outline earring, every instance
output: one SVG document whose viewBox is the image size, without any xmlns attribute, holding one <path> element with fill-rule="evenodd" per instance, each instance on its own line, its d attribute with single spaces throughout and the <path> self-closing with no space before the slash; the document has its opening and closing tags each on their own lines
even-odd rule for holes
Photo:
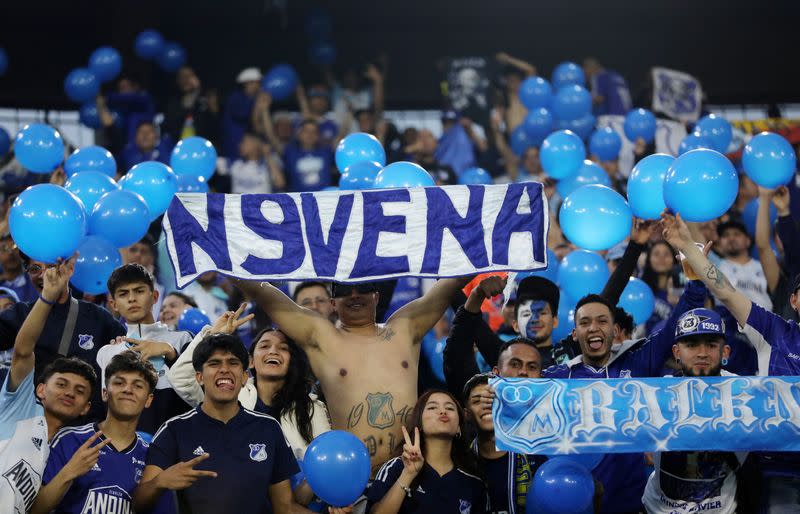
<svg viewBox="0 0 800 514">
<path fill-rule="evenodd" d="M 723 357 L 721 360 L 721 362 L 722 366 L 726 366 L 728 363 L 729 362 L 727 358 Z"/>
</svg>

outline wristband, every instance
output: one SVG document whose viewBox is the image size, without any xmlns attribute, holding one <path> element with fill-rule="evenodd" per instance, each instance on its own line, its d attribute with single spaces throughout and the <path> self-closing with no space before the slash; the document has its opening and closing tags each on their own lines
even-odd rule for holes
<svg viewBox="0 0 800 514">
<path fill-rule="evenodd" d="M 54 301 L 50 301 L 46 299 L 39 293 L 38 296 L 41 301 L 50 306 L 54 306 L 56 302 Z"/>
<path fill-rule="evenodd" d="M 406 486 L 405 486 L 398 481 L 398 484 L 403 491 L 405 492 L 407 497 L 410 498 L 412 497 L 412 491 L 410 487 Z"/>
</svg>

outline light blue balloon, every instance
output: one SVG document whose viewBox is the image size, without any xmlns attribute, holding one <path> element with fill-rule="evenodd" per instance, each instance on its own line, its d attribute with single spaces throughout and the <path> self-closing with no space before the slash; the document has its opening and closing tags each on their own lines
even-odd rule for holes
<svg viewBox="0 0 800 514">
<path fill-rule="evenodd" d="M 446 338 L 439 340 L 430 332 L 422 341 L 422 352 L 429 364 L 432 372 L 436 379 L 443 383 L 446 381 L 444 373 L 443 362 L 443 351 Z"/>
<path fill-rule="evenodd" d="M 755 183 L 763 187 L 771 189 L 787 184 L 795 175 L 796 163 L 796 155 L 792 147 L 786 139 L 776 133 L 762 132 L 751 139 L 747 144 L 742 155 L 742 164 L 746 173 Z"/>
<path fill-rule="evenodd" d="M 87 213 L 91 213 L 98 200 L 107 192 L 120 189 L 120 187 L 113 179 L 106 175 L 97 171 L 83 171 L 72 175 L 65 184 L 65 188 L 77 196 L 82 202 Z"/>
<path fill-rule="evenodd" d="M 554 89 L 557 90 L 565 86 L 572 85 L 585 85 L 585 76 L 583 70 L 577 63 L 566 61 L 561 63 L 554 69 L 551 82 Z"/>
<path fill-rule="evenodd" d="M 710 114 L 700 119 L 696 125 L 694 131 L 708 140 L 711 144 L 713 149 L 721 153 L 726 153 L 732 140 L 733 135 L 732 126 L 728 121 L 721 117 L 713 114 Z"/>
<path fill-rule="evenodd" d="M 11 142 L 9 134 L 4 128 L 0 127 L 0 158 L 6 155 L 10 149 Z"/>
<path fill-rule="evenodd" d="M 183 47 L 179 44 L 175 42 L 165 42 L 162 47 L 160 52 L 156 57 L 157 63 L 162 70 L 169 73 L 177 72 L 186 62 L 186 53 Z"/>
<path fill-rule="evenodd" d="M 557 120 L 556 127 L 561 130 L 569 130 L 579 136 L 582 141 L 588 139 L 595 127 L 596 123 L 596 119 L 593 114 L 589 113 L 580 118 L 569 120 Z"/>
<path fill-rule="evenodd" d="M 552 336 L 552 341 L 554 345 L 560 343 L 562 340 L 570 335 L 575 326 L 574 319 L 574 308 L 576 303 L 562 290 L 560 296 L 557 317 L 558 315 L 558 326 L 553 328 Z"/>
<path fill-rule="evenodd" d="M 588 294 L 593 293 L 599 294 L 604 288 L 609 276 L 609 272 L 606 262 L 599 254 L 586 250 L 579 249 L 571 252 L 562 259 L 559 269 L 558 284 L 568 297 L 578 301 Z"/>
<path fill-rule="evenodd" d="M 622 195 L 607 186 L 599 185 L 584 185 L 573 191 L 561 204 L 559 218 L 560 224 L 565 236 L 577 246 L 591 250 L 606 250 L 624 240 L 630 233 L 632 226 L 632 214 L 630 208 Z"/>
<path fill-rule="evenodd" d="M 753 239 L 755 237 L 758 209 L 761 200 L 757 197 L 750 200 L 745 206 L 742 213 L 743 222 L 748 232 Z M 770 233 L 771 233 L 778 216 L 777 209 L 770 201 L 769 212 L 769 221 Z"/>
<path fill-rule="evenodd" d="M 645 282 L 638 278 L 634 277 L 630 277 L 628 283 L 624 289 L 620 298 L 618 305 L 632 316 L 636 325 L 644 323 L 649 319 L 653 312 L 655 304 L 655 298 L 652 290 Z"/>
<path fill-rule="evenodd" d="M 541 146 L 543 139 L 534 139 L 529 134 L 524 123 L 517 127 L 511 132 L 510 139 L 510 145 L 514 154 L 521 157 L 528 148 Z"/>
<path fill-rule="evenodd" d="M 680 213 L 685 221 L 696 222 L 710 221 L 724 214 L 731 207 L 738 193 L 738 176 L 733 164 L 723 155 L 711 149 L 696 149 L 688 152 L 674 160 L 665 177 L 663 195 L 666 206 L 675 213 Z"/>
<path fill-rule="evenodd" d="M 90 56 L 89 61 L 89 68 L 97 77 L 102 82 L 107 82 L 116 78 L 120 73 L 122 66 L 122 58 L 117 50 L 108 46 L 97 48 Z"/>
<path fill-rule="evenodd" d="M 149 29 L 141 32 L 136 37 L 134 45 L 134 50 L 137 56 L 146 60 L 150 60 L 155 58 L 161 54 L 165 42 L 163 36 L 156 30 Z"/>
<path fill-rule="evenodd" d="M 117 164 L 112 154 L 106 149 L 99 146 L 93 145 L 77 149 L 65 160 L 64 169 L 67 175 L 71 176 L 79 172 L 90 171 L 96 171 L 104 174 L 110 177 L 115 177 L 117 172 Z"/>
<path fill-rule="evenodd" d="M 710 140 L 696 133 L 692 133 L 684 137 L 679 146 L 678 155 L 682 155 L 692 150 L 699 149 L 713 149 L 713 146 Z"/>
<path fill-rule="evenodd" d="M 107 281 L 114 270 L 122 265 L 122 258 L 118 249 L 110 242 L 100 237 L 94 236 L 87 236 L 78 247 L 78 256 L 75 262 L 74 273 L 70 280 L 73 286 L 85 293 L 96 295 L 108 292 Z"/>
<path fill-rule="evenodd" d="M 531 271 L 518 272 L 515 278 L 516 282 L 519 282 L 525 278 L 532 276 L 537 276 L 545 278 L 555 283 L 557 282 L 558 278 L 559 260 L 554 251 L 548 248 L 547 251 L 548 266 L 543 269 Z"/>
<path fill-rule="evenodd" d="M 542 144 L 540 152 L 540 158 L 543 169 L 552 178 L 558 180 L 565 178 L 577 172 L 586 157 L 586 151 L 583 141 L 574 133 L 568 130 L 560 130 L 549 135 Z"/>
<path fill-rule="evenodd" d="M 207 325 L 211 325 L 210 319 L 204 310 L 197 308 L 190 307 L 183 312 L 180 317 L 177 326 L 177 330 L 182 331 L 188 331 L 193 334 L 197 334 Z"/>
<path fill-rule="evenodd" d="M 307 481 L 317 496 L 330 505 L 340 507 L 350 505 L 363 493 L 370 476 L 370 458 L 365 445 L 360 439 L 351 433 L 339 430 L 331 430 L 316 437 L 309 445 L 304 456 L 303 472 L 305 472 Z"/>
<path fill-rule="evenodd" d="M 182 175 L 178 177 L 178 193 L 209 193 L 209 185 L 203 177 L 199 177 L 192 175 Z"/>
<path fill-rule="evenodd" d="M 621 136 L 611 127 L 603 127 L 594 131 L 591 136 L 589 142 L 589 151 L 590 155 L 595 155 L 600 161 L 613 161 L 618 159 L 622 144 Z"/>
<path fill-rule="evenodd" d="M 337 146 L 335 154 L 336 167 L 342 172 L 351 165 L 359 161 L 372 161 L 376 162 L 382 166 L 386 166 L 386 157 L 385 152 L 380 142 L 373 135 L 361 132 L 357 132 L 349 135 L 342 139 Z"/>
<path fill-rule="evenodd" d="M 46 174 L 51 172 L 64 160 L 64 145 L 62 137 L 58 131 L 47 124 L 33 123 L 24 126 L 16 136 L 14 146 L 15 157 L 24 168 L 34 173 Z"/>
<path fill-rule="evenodd" d="M 572 120 L 584 117 L 591 112 L 592 101 L 590 93 L 581 85 L 571 84 L 558 89 L 556 94 L 553 100 L 552 107 L 553 114 L 560 120 Z"/>
<path fill-rule="evenodd" d="M 565 198 L 575 190 L 581 186 L 595 184 L 611 187 L 612 185 L 610 178 L 605 170 L 591 160 L 584 160 L 582 165 L 575 174 L 568 177 L 557 182 L 556 187 L 557 191 L 562 198 Z"/>
<path fill-rule="evenodd" d="M 119 183 L 123 189 L 141 195 L 147 205 L 152 219 L 156 218 L 164 213 L 168 207 L 178 188 L 177 177 L 168 166 L 156 161 L 146 161 L 132 167 Z"/>
<path fill-rule="evenodd" d="M 426 170 L 417 164 L 405 161 L 399 161 L 391 164 L 387 166 L 377 174 L 374 184 L 375 189 L 390 188 L 428 187 L 436 185 L 434 180 Z"/>
<path fill-rule="evenodd" d="M 472 184 L 479 184 L 488 185 L 493 184 L 493 180 L 489 172 L 482 168 L 474 167 L 476 168 L 470 168 L 462 172 L 458 179 L 458 183 L 463 185 Z"/>
<path fill-rule="evenodd" d="M 0 76 L 4 75 L 8 69 L 8 65 L 9 61 L 7 52 L 4 48 L 0 48 Z"/>
<path fill-rule="evenodd" d="M 656 116 L 651 111 L 641 108 L 635 109 L 628 112 L 625 118 L 623 126 L 625 136 L 629 141 L 634 142 L 641 137 L 646 143 L 650 143 L 654 140 L 657 126 Z"/>
<path fill-rule="evenodd" d="M 531 141 L 542 141 L 552 131 L 553 125 L 553 117 L 549 110 L 543 107 L 539 107 L 529 111 L 523 123 L 525 130 Z"/>
<path fill-rule="evenodd" d="M 342 174 L 339 181 L 339 188 L 342 190 L 360 190 L 373 188 L 376 176 L 384 168 L 379 163 L 372 161 L 358 161 L 347 167 Z"/>
<path fill-rule="evenodd" d="M 73 194 L 62 187 L 51 184 L 39 184 L 28 188 L 16 198 L 10 210 L 9 221 L 11 235 L 20 250 L 33 259 L 47 263 L 55 263 L 58 259 L 71 257 L 86 234 L 86 213 L 82 202 Z"/>
<path fill-rule="evenodd" d="M 296 72 L 293 67 L 287 64 L 279 64 L 272 67 L 262 79 L 262 89 L 271 95 L 275 101 L 281 101 L 287 99 L 295 92 L 299 80 Z"/>
<path fill-rule="evenodd" d="M 196 136 L 192 136 L 179 141 L 172 151 L 170 158 L 170 165 L 173 171 L 177 176 L 190 175 L 197 177 L 201 177 L 207 180 L 211 178 L 216 168 L 217 153 L 212 143 L 204 138 Z"/>
<path fill-rule="evenodd" d="M 95 204 L 89 216 L 88 231 L 89 235 L 96 235 L 109 241 L 117 248 L 127 247 L 139 241 L 146 234 L 150 224 L 151 216 L 144 199 L 136 193 L 119 189 L 114 189 L 103 195 Z"/>
<path fill-rule="evenodd" d="M 95 103 L 90 101 L 81 106 L 79 112 L 79 121 L 86 126 L 90 128 L 99 129 L 102 125 L 97 108 Z"/>
<path fill-rule="evenodd" d="M 552 100 L 552 88 L 550 84 L 546 79 L 536 76 L 532 76 L 525 79 L 520 86 L 518 94 L 520 101 L 528 110 L 532 110 L 540 108 L 550 108 Z"/>
<path fill-rule="evenodd" d="M 676 158 L 666 154 L 652 154 L 639 161 L 633 168 L 628 180 L 627 190 L 628 202 L 634 216 L 646 220 L 652 220 L 659 219 L 666 206 L 664 202 L 663 191 L 664 179 L 669 168 Z"/>
<path fill-rule="evenodd" d="M 85 103 L 95 98 L 99 92 L 100 82 L 95 74 L 87 68 L 74 68 L 67 76 L 64 81 L 64 89 L 67 96 L 73 101 L 79 103 Z"/>
</svg>

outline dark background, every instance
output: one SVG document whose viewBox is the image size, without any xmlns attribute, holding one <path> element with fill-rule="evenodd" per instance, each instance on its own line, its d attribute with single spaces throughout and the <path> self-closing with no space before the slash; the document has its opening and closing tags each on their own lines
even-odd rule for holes
<svg viewBox="0 0 800 514">
<path fill-rule="evenodd" d="M 71 68 L 85 66 L 90 52 L 100 45 L 112 45 L 124 55 L 124 70 L 139 73 L 156 94 L 169 92 L 172 79 L 132 53 L 133 39 L 141 29 L 153 27 L 186 48 L 189 64 L 196 68 L 204 85 L 230 91 L 237 71 L 252 64 L 265 70 L 279 61 L 294 64 L 306 82 L 313 79 L 316 71 L 308 65 L 305 17 L 314 6 L 325 7 L 334 21 L 333 38 L 339 54 L 336 67 L 363 64 L 383 51 L 389 56 L 388 108 L 435 108 L 441 106 L 436 60 L 442 56 L 491 55 L 502 50 L 532 62 L 546 78 L 558 62 L 569 59 L 579 62 L 590 54 L 627 77 L 634 97 L 644 87 L 649 67 L 659 65 L 686 71 L 700 79 L 711 103 L 771 103 L 800 101 L 800 68 L 797 57 L 800 1 L 650 0 L 548 0 L 398 0 L 317 2 L 288 0 L 286 11 L 276 10 L 269 0 L 138 0 L 67 0 L 59 2 L 4 0 L 0 1 L 0 45 L 9 52 L 9 70 L 0 80 L 0 107 L 74 108 L 63 93 L 63 79 Z"/>
</svg>

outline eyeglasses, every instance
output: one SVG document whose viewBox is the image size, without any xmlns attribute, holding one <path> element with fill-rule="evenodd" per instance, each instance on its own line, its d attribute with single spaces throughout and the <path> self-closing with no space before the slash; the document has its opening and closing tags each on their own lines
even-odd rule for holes
<svg viewBox="0 0 800 514">
<path fill-rule="evenodd" d="M 38 265 L 39 264 L 33 264 L 25 267 L 25 272 L 26 270 L 29 274 L 36 275 L 41 274 L 46 268 L 46 267 Z"/>
<path fill-rule="evenodd" d="M 332 295 L 335 298 L 346 297 L 351 295 L 354 290 L 359 294 L 366 294 L 376 292 L 376 287 L 372 284 L 358 284 L 354 285 L 344 284 L 335 284 L 333 288 Z"/>
</svg>

